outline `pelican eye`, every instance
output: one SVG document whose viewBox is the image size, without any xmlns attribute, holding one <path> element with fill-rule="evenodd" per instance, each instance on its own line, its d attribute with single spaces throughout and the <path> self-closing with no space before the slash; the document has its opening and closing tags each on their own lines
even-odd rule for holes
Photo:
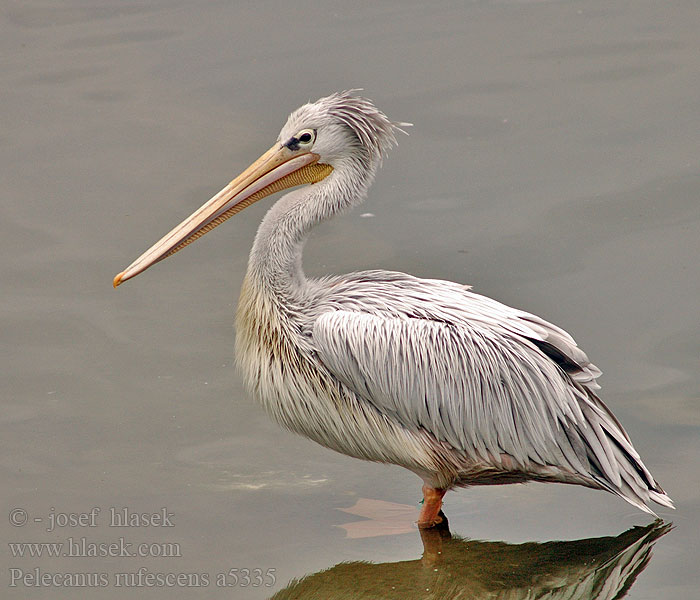
<svg viewBox="0 0 700 600">
<path fill-rule="evenodd" d="M 293 151 L 299 150 L 301 146 L 307 147 L 311 146 L 314 142 L 316 137 L 316 131 L 312 129 L 306 129 L 300 131 L 297 135 L 292 137 L 286 144 L 289 149 Z"/>
<path fill-rule="evenodd" d="M 309 131 L 304 131 L 299 135 L 298 140 L 301 143 L 306 144 L 312 141 L 313 139 L 313 133 Z"/>
</svg>

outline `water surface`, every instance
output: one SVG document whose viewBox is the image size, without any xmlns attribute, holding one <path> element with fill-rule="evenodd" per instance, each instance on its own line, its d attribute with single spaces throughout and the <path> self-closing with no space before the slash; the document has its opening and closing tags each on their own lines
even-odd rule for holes
<svg viewBox="0 0 700 600">
<path fill-rule="evenodd" d="M 659 511 L 676 528 L 655 542 L 652 559 L 633 584 L 633 598 L 697 598 L 700 507 L 700 411 L 698 407 L 700 199 L 699 119 L 700 11 L 696 2 L 580 2 L 362 3 L 227 3 L 26 0 L 4 4 L 0 20 L 2 228 L 0 261 L 3 370 L 1 393 L 3 596 L 73 598 L 77 591 L 50 579 L 48 593 L 30 582 L 36 567 L 41 574 L 106 573 L 108 584 L 90 591 L 94 598 L 269 598 L 294 580 L 344 563 L 417 564 L 425 549 L 412 523 L 420 495 L 420 481 L 399 468 L 358 462 L 277 429 L 245 393 L 232 366 L 234 308 L 255 230 L 270 201 L 250 208 L 197 244 L 114 292 L 111 277 L 269 147 L 292 108 L 335 90 L 361 86 L 391 118 L 415 123 L 387 160 L 365 206 L 316 230 L 304 256 L 310 275 L 382 267 L 469 283 L 478 291 L 542 316 L 568 329 L 604 373 L 602 396 L 624 423 L 647 465 L 678 504 L 678 511 Z M 445 506 L 454 535 L 510 547 L 535 541 L 613 538 L 651 519 L 613 496 L 578 488 L 532 484 L 450 492 Z M 5 542 L 114 542 L 120 539 L 158 552 L 174 543 L 180 557 L 71 556 L 19 558 Z M 166 515 L 173 526 L 109 527 L 110 509 Z M 139 572 L 200 575 L 174 587 L 151 585 Z M 260 585 L 234 583 L 229 569 L 258 569 L 269 577 Z M 86 515 L 82 524 L 49 527 L 56 515 Z M 16 507 L 26 511 L 26 525 L 11 525 L 8 516 Z"/>
</svg>

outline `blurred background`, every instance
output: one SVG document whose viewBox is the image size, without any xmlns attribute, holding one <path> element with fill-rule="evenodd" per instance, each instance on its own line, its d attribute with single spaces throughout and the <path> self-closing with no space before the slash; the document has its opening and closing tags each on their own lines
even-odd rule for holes
<svg viewBox="0 0 700 600">
<path fill-rule="evenodd" d="M 398 562 L 419 559 L 424 545 L 412 527 L 421 497 L 419 478 L 399 468 L 355 461 L 278 429 L 244 391 L 233 366 L 233 315 L 255 229 L 271 201 L 259 202 L 190 248 L 114 291 L 112 277 L 242 170 L 274 141 L 289 112 L 301 104 L 341 89 L 362 88 L 391 119 L 415 124 L 388 157 L 364 206 L 317 229 L 307 247 L 304 266 L 310 276 L 380 267 L 471 284 L 476 291 L 542 316 L 569 331 L 604 373 L 602 397 L 624 424 L 648 467 L 676 502 L 678 510 L 659 512 L 676 527 L 656 544 L 652 561 L 634 586 L 634 599 L 698 597 L 697 557 L 700 546 L 700 409 L 698 402 L 700 199 L 700 8 L 694 0 L 661 3 L 650 1 L 301 2 L 187 2 L 175 0 L 7 0 L 0 8 L 0 181 L 1 380 L 0 387 L 2 587 L 8 598 L 33 598 L 38 593 L 25 574 L 103 572 L 110 578 L 92 597 L 267 598 L 294 579 L 348 561 Z M 468 538 L 516 543 L 612 536 L 651 519 L 616 497 L 580 488 L 532 484 L 452 491 L 444 503 L 452 531 Z M 12 542 L 65 542 L 69 538 L 115 542 L 179 545 L 178 557 L 19 557 Z M 113 575 L 144 569 L 151 573 L 209 573 L 209 587 L 116 587 Z M 109 528 L 109 509 L 171 514 L 172 527 Z M 273 569 L 274 585 L 216 587 L 214 574 L 243 569 Z M 86 514 L 100 507 L 95 525 L 49 526 L 56 514 Z M 52 598 L 74 598 L 75 589 L 50 584 Z M 348 523 L 376 520 L 376 524 L 354 530 Z M 359 501 L 365 516 L 345 513 Z"/>
</svg>

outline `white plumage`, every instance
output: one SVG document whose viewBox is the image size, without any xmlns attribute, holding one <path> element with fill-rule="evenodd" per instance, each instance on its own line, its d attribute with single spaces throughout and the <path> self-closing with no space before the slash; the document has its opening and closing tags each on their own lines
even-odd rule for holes
<svg viewBox="0 0 700 600">
<path fill-rule="evenodd" d="M 311 183 L 280 198 L 261 223 L 251 254 L 237 315 L 237 359 L 247 385 L 277 422 L 330 448 L 358 458 L 397 464 L 412 470 L 424 480 L 425 503 L 418 523 L 425 528 L 438 523 L 442 495 L 450 487 L 535 481 L 572 483 L 613 492 L 647 513 L 649 500 L 672 508 L 671 501 L 645 467 L 617 419 L 596 395 L 598 370 L 565 331 L 529 313 L 513 309 L 452 282 L 421 279 L 397 272 L 369 271 L 315 280 L 305 277 L 301 262 L 303 244 L 313 226 L 362 201 L 385 152 L 395 143 L 395 125 L 369 101 L 344 91 L 300 108 L 290 116 L 274 147 L 203 207 L 154 246 L 115 279 L 115 286 L 190 242 L 244 206 L 282 187 Z"/>
</svg>

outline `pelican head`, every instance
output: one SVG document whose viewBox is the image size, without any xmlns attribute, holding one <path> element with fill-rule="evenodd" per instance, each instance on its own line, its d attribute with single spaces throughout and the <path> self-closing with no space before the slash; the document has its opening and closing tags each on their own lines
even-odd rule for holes
<svg viewBox="0 0 700 600">
<path fill-rule="evenodd" d="M 352 90 L 333 94 L 302 106 L 291 114 L 273 146 L 237 177 L 201 207 L 167 234 L 113 279 L 114 287 L 139 274 L 152 265 L 170 256 L 256 201 L 276 192 L 296 186 L 319 183 L 336 171 L 336 182 L 342 187 L 353 181 L 355 189 L 347 193 L 334 194 L 336 198 L 362 198 L 387 150 L 396 143 L 394 131 L 400 124 L 393 123 L 367 99 L 355 95 Z"/>
</svg>

